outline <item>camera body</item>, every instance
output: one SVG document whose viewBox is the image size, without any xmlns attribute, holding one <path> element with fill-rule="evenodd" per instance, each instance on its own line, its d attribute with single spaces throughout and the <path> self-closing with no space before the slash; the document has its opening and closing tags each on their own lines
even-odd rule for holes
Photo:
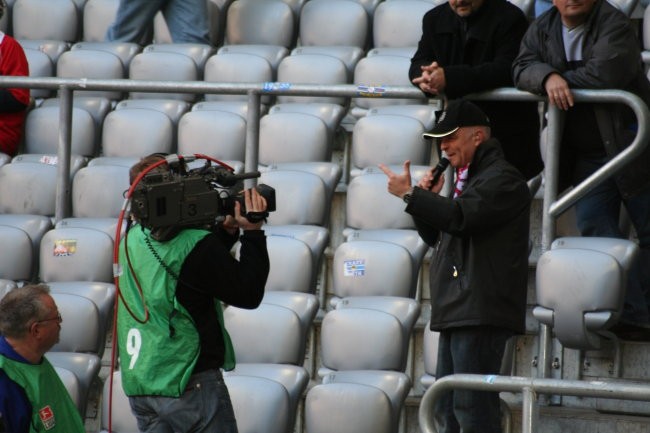
<svg viewBox="0 0 650 433">
<path fill-rule="evenodd" d="M 153 170 L 145 175 L 133 191 L 130 212 L 143 226 L 153 230 L 165 228 L 210 227 L 227 215 L 233 215 L 236 201 L 241 203 L 242 215 L 246 213 L 243 194 L 243 179 L 260 177 L 260 172 L 236 174 L 224 166 L 212 166 L 208 160 L 205 165 L 199 168 L 187 170 L 184 162 L 180 162 L 181 166 L 170 165 L 168 170 Z M 275 190 L 268 185 L 260 184 L 256 188 L 267 201 L 267 212 L 275 211 Z"/>
</svg>

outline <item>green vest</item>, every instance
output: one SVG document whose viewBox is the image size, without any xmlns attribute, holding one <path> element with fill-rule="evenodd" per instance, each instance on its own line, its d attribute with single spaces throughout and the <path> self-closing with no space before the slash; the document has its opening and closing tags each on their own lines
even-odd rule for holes
<svg viewBox="0 0 650 433">
<path fill-rule="evenodd" d="M 44 432 L 53 433 L 59 432 L 64 433 L 85 433 L 84 425 L 78 410 L 56 372 L 48 360 L 44 358 L 41 363 L 36 365 L 12 360 L 0 354 L 0 367 L 7 375 L 13 381 L 23 388 L 32 406 L 32 418 L 30 428 L 30 433 Z"/>
<path fill-rule="evenodd" d="M 158 260 L 144 239 L 149 238 L 150 245 L 165 265 L 175 276 L 179 275 L 184 260 L 199 241 L 210 233 L 204 230 L 186 229 L 169 241 L 159 242 L 149 237 L 149 230 L 144 230 L 136 224 L 128 233 L 127 243 L 130 263 L 144 294 L 144 301 L 150 317 L 146 320 L 143 302 L 124 250 L 124 239 L 120 246 L 119 258 L 122 270 L 119 282 L 121 297 L 118 306 L 117 331 L 123 389 L 128 396 L 155 395 L 171 397 L 178 397 L 183 393 L 196 364 L 200 351 L 199 336 L 192 318 L 186 309 L 180 304 L 175 295 L 177 282 Z M 231 340 L 224 326 L 221 302 L 215 298 L 214 303 L 223 334 L 225 346 L 225 360 L 223 368 L 229 370 L 234 368 L 235 362 Z"/>
</svg>

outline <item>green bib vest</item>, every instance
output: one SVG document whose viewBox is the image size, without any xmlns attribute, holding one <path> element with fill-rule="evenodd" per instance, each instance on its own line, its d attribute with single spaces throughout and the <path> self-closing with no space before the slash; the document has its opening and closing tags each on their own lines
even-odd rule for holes
<svg viewBox="0 0 650 433">
<path fill-rule="evenodd" d="M 53 367 L 48 360 L 44 358 L 41 364 L 34 365 L 12 360 L 0 354 L 0 367 L 7 375 L 13 381 L 23 388 L 32 406 L 32 418 L 30 426 L 30 433 L 46 432 L 51 433 L 85 433 L 84 425 L 78 410 Z"/>
<path fill-rule="evenodd" d="M 120 246 L 119 256 L 122 272 L 119 281 L 121 296 L 118 306 L 117 331 L 123 389 L 128 396 L 145 395 L 155 395 L 171 397 L 178 397 L 183 393 L 196 364 L 200 351 L 199 336 L 192 318 L 188 312 L 178 301 L 175 295 L 177 282 L 158 260 L 144 239 L 148 237 L 151 247 L 174 276 L 178 276 L 185 259 L 199 241 L 210 233 L 204 230 L 186 229 L 169 241 L 159 242 L 149 237 L 149 232 L 136 225 L 128 233 L 127 243 L 129 259 L 143 292 L 141 296 L 125 253 L 124 239 Z M 215 298 L 214 304 L 222 331 L 225 345 L 225 358 L 223 369 L 232 370 L 235 364 L 234 352 L 230 338 L 224 326 L 221 302 Z M 145 305 L 150 317 L 145 321 Z"/>
</svg>

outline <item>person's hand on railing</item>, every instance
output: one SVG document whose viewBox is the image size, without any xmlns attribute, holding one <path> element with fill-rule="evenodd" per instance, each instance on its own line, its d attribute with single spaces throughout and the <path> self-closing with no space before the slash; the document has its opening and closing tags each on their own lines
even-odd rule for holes
<svg viewBox="0 0 650 433">
<path fill-rule="evenodd" d="M 551 73 L 546 79 L 544 85 L 550 103 L 563 110 L 567 110 L 574 105 L 574 100 L 573 95 L 566 80 L 558 73 Z"/>
</svg>

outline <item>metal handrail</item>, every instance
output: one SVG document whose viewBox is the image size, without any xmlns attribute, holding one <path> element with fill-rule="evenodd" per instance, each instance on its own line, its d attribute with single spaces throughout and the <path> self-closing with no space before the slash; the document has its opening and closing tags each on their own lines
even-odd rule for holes
<svg viewBox="0 0 650 433">
<path fill-rule="evenodd" d="M 510 392 L 523 394 L 522 433 L 536 433 L 539 415 L 538 411 L 537 398 L 538 394 L 550 394 L 627 400 L 646 401 L 650 400 L 650 385 L 644 385 L 621 382 L 597 381 L 564 380 L 544 378 L 533 378 L 513 376 L 479 375 L 475 374 L 455 374 L 441 378 L 428 388 L 422 398 L 418 414 L 420 427 L 423 433 L 438 433 L 433 417 L 433 406 L 444 393 L 457 389 L 467 389 L 492 392 Z"/>
</svg>

